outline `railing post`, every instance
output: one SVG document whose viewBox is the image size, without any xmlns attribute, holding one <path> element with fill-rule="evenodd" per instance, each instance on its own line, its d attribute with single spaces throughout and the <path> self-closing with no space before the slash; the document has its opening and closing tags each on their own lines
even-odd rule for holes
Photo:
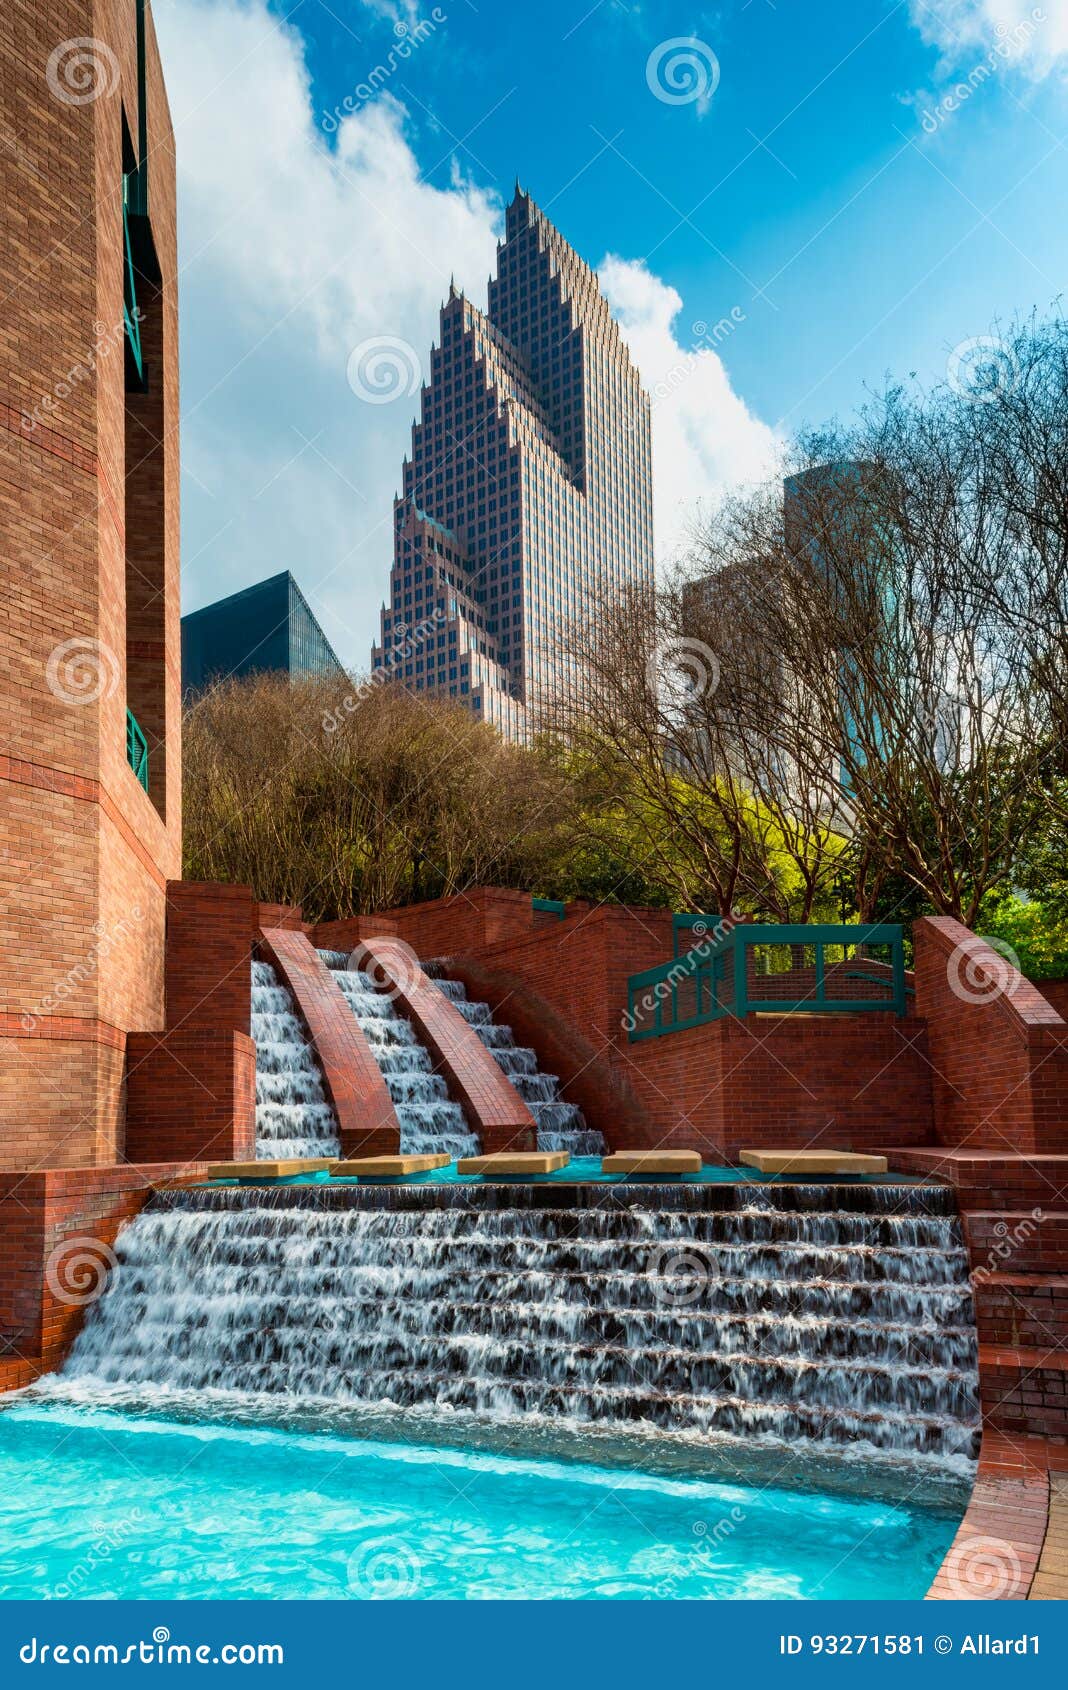
<svg viewBox="0 0 1068 1690">
<path fill-rule="evenodd" d="M 732 936 L 732 945 L 734 953 L 734 1015 L 744 1018 L 748 1010 L 747 969 L 747 948 L 740 928 L 736 928 Z"/>
<path fill-rule="evenodd" d="M 814 943 L 815 999 L 816 1004 L 822 1006 L 826 1004 L 825 983 L 825 953 L 822 941 L 816 939 Z"/>
<path fill-rule="evenodd" d="M 905 965 L 903 936 L 899 933 L 891 942 L 893 993 L 894 1009 L 898 1017 L 904 1017 L 907 1010 Z"/>
</svg>

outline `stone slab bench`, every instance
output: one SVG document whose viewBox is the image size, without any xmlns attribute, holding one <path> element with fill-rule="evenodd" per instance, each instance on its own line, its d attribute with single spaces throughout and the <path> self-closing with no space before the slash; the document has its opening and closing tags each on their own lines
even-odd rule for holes
<svg viewBox="0 0 1068 1690">
<path fill-rule="evenodd" d="M 769 1150 L 742 1150 L 738 1157 L 742 1165 L 766 1174 L 885 1174 L 888 1168 L 887 1157 L 827 1149 L 805 1150 Z"/>
<path fill-rule="evenodd" d="M 531 1175 L 554 1172 L 567 1166 L 570 1161 L 570 1153 L 563 1151 L 550 1152 L 502 1152 L 459 1159 L 456 1170 L 462 1175 L 489 1175 L 498 1174 Z"/>
<path fill-rule="evenodd" d="M 208 1165 L 207 1176 L 210 1180 L 229 1179 L 281 1180 L 293 1178 L 301 1175 L 328 1171 L 334 1164 L 331 1158 L 317 1159 L 267 1160 L 262 1161 L 226 1162 Z"/>
<path fill-rule="evenodd" d="M 604 1156 L 602 1160 L 603 1173 L 636 1174 L 657 1174 L 677 1175 L 700 1172 L 703 1160 L 698 1152 L 686 1150 L 620 1150 Z"/>
<path fill-rule="evenodd" d="M 401 1178 L 438 1169 L 449 1165 L 450 1156 L 443 1154 L 383 1155 L 341 1160 L 333 1163 L 331 1167 L 332 1177 L 361 1177 Z"/>
</svg>

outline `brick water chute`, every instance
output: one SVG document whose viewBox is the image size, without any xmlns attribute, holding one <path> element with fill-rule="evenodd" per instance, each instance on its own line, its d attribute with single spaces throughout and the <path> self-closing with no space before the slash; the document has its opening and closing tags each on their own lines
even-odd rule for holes
<svg viewBox="0 0 1068 1690">
<path fill-rule="evenodd" d="M 575 1156 L 602 1156 L 606 1148 L 602 1134 L 589 1129 L 578 1106 L 561 1098 L 557 1076 L 540 1071 L 536 1052 L 532 1048 L 517 1046 L 511 1027 L 495 1022 L 489 1003 L 468 1001 L 465 984 L 438 974 L 433 968 L 428 970 L 437 986 L 470 1025 L 531 1111 L 537 1125 L 537 1148 L 543 1151 L 566 1151 Z"/>
<path fill-rule="evenodd" d="M 434 1072 L 432 1059 L 407 1017 L 403 1015 L 387 992 L 378 990 L 370 975 L 349 967 L 346 953 L 321 950 L 319 955 L 333 973 L 352 1010 L 382 1072 L 400 1123 L 400 1149 L 402 1154 L 446 1154 L 453 1158 L 479 1154 L 479 1140 L 471 1131 L 460 1104 L 449 1100 L 445 1078 Z"/>
<path fill-rule="evenodd" d="M 81 1393 L 186 1394 L 197 1404 L 227 1392 L 280 1416 L 299 1406 L 389 1412 L 393 1436 L 433 1436 L 433 1420 L 513 1428 L 521 1441 L 524 1424 L 704 1446 L 719 1442 L 924 1458 L 938 1466 L 974 1457 L 978 1438 L 975 1335 L 966 1259 L 950 1194 L 899 1187 L 646 1188 L 642 1197 L 585 1186 L 568 1202 L 550 1188 L 492 1186 L 384 1189 L 304 1186 L 270 1190 L 223 1188 L 160 1192 L 120 1236 L 111 1288 L 90 1312 L 63 1374 L 47 1388 Z"/>
<path fill-rule="evenodd" d="M 258 961 L 252 963 L 252 1036 L 256 1046 L 256 1159 L 261 1160 L 339 1158 L 341 1153 L 336 1116 L 327 1099 L 317 1056 L 296 1013 L 293 997 L 270 964 Z"/>
</svg>

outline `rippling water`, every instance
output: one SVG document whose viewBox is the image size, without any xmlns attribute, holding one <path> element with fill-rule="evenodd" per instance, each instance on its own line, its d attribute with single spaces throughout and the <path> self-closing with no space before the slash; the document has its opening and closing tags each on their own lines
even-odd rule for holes
<svg viewBox="0 0 1068 1690">
<path fill-rule="evenodd" d="M 897 1503 L 660 1476 L 259 1428 L 228 1428 L 12 1398 L 0 1414 L 0 1592 L 21 1598 L 636 1598 L 914 1598 L 923 1596 L 955 1531 L 957 1516 Z"/>
</svg>

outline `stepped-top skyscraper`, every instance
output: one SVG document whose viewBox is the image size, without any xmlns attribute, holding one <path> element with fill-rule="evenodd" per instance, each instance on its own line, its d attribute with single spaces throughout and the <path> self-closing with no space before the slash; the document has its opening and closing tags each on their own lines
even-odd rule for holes
<svg viewBox="0 0 1068 1690">
<path fill-rule="evenodd" d="M 511 203 L 485 313 L 452 287 L 440 315 L 440 345 L 434 349 L 395 512 L 391 596 L 372 661 L 410 689 L 456 699 L 511 738 L 524 738 L 534 709 L 583 688 L 582 651 L 568 648 L 567 632 L 590 606 L 618 589 L 653 587 L 650 403 L 593 273 L 518 185 Z"/>
</svg>

